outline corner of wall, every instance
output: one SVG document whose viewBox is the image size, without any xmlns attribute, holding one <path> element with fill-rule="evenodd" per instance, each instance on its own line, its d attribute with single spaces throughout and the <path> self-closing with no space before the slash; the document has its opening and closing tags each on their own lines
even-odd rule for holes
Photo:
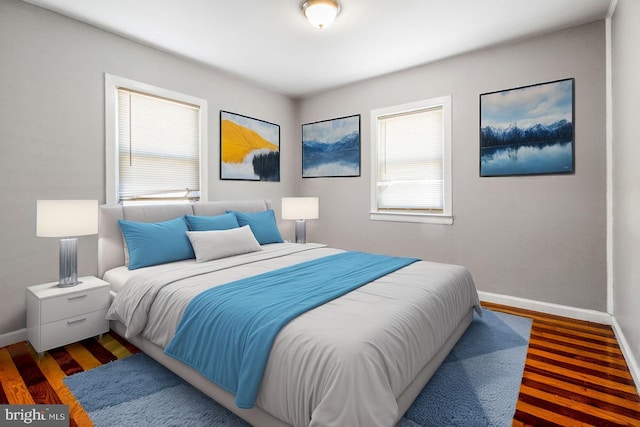
<svg viewBox="0 0 640 427">
<path fill-rule="evenodd" d="M 640 394 L 640 367 L 623 332 L 616 319 L 612 316 L 612 326 L 622 352 L 626 362 L 628 366 L 636 386 L 636 390 L 639 396 Z"/>
</svg>

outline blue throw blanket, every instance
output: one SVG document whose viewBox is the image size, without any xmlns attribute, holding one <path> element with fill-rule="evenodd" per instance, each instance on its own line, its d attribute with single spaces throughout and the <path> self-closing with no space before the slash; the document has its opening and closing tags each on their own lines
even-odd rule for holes
<svg viewBox="0 0 640 427">
<path fill-rule="evenodd" d="M 207 290 L 196 296 L 187 306 L 174 337 L 166 348 L 165 353 L 194 368 L 207 378 L 235 395 L 235 404 L 241 408 L 253 408 L 273 341 L 282 327 L 299 315 L 343 295 L 385 275 L 417 261 L 413 258 L 401 258 L 355 252 L 346 252 L 317 259 L 233 282 Z"/>
</svg>

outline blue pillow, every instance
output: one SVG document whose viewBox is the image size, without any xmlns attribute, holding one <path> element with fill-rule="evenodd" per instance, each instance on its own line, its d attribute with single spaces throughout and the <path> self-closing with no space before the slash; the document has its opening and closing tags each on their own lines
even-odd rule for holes
<svg viewBox="0 0 640 427">
<path fill-rule="evenodd" d="M 181 260 L 195 258 L 194 252 L 186 233 L 188 229 L 186 220 L 183 216 L 168 221 L 153 223 L 138 222 L 119 220 L 119 225 L 128 247 L 129 259 L 129 270 Z"/>
<path fill-rule="evenodd" d="M 231 211 L 227 211 L 227 213 L 232 213 L 236 216 L 239 226 L 249 225 L 256 239 L 260 244 L 277 243 L 282 243 L 284 242 L 277 226 L 273 209 L 265 211 L 251 213 Z"/>
<path fill-rule="evenodd" d="M 239 225 L 235 215 L 231 213 L 226 213 L 226 214 L 214 216 L 204 216 L 186 215 L 186 219 L 188 226 L 191 231 L 227 230 L 235 228 L 239 228 Z"/>
</svg>

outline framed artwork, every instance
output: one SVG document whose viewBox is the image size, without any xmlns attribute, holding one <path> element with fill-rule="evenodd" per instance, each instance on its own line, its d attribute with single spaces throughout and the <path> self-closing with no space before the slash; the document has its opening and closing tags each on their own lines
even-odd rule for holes
<svg viewBox="0 0 640 427">
<path fill-rule="evenodd" d="M 220 179 L 227 180 L 280 181 L 280 125 L 226 111 L 220 111 Z"/>
<path fill-rule="evenodd" d="M 480 95 L 480 177 L 549 174 L 572 174 L 575 168 L 574 149 L 574 78 L 561 80 L 483 94 Z"/>
<path fill-rule="evenodd" d="M 350 116 L 315 122 L 302 125 L 302 178 L 323 177 L 360 177 L 360 115 Z"/>
</svg>

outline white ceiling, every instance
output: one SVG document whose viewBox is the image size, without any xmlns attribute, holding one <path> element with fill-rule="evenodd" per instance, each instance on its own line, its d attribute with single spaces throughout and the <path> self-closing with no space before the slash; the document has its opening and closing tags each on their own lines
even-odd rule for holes
<svg viewBox="0 0 640 427">
<path fill-rule="evenodd" d="M 487 46 L 573 26 L 606 18 L 612 0 L 341 0 L 342 12 L 329 28 L 319 30 L 309 24 L 301 12 L 301 0 L 24 0 L 30 3 L 51 10 L 156 48 L 201 62 L 249 80 L 263 87 L 298 98 L 357 81 L 418 65 Z"/>
</svg>

